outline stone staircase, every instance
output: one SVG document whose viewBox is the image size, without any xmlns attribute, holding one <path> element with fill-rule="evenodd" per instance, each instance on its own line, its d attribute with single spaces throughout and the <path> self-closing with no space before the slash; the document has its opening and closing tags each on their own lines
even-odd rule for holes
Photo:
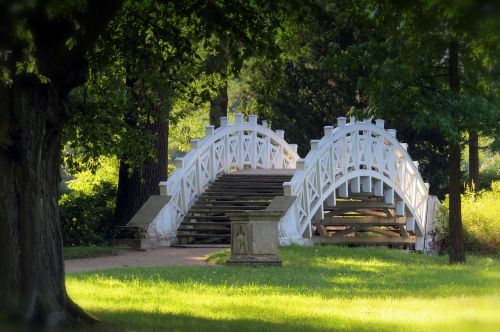
<svg viewBox="0 0 500 332">
<path fill-rule="evenodd" d="M 180 225 L 177 232 L 178 244 L 182 246 L 211 245 L 221 245 L 230 243 L 231 231 L 231 224 L 225 213 L 229 211 L 256 210 L 264 210 L 276 196 L 284 196 L 283 183 L 291 179 L 294 171 L 286 170 L 267 170 L 263 172 L 258 170 L 245 170 L 223 175 L 208 187 L 204 193 L 200 195 Z"/>
</svg>

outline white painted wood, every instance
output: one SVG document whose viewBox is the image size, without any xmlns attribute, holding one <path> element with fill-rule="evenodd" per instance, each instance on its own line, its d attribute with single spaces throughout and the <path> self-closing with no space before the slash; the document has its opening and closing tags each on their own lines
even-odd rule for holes
<svg viewBox="0 0 500 332">
<path fill-rule="evenodd" d="M 399 216 L 404 216 L 405 214 L 405 205 L 404 201 L 397 201 L 396 204 L 396 215 Z"/>
<path fill-rule="evenodd" d="M 394 189 L 392 188 L 386 188 L 385 192 L 384 193 L 384 202 L 387 204 L 394 204 Z"/>
<path fill-rule="evenodd" d="M 369 176 L 363 176 L 361 179 L 361 186 L 362 192 L 367 193 L 371 193 L 372 191 L 372 178 Z"/>
<path fill-rule="evenodd" d="M 375 179 L 374 182 L 374 195 L 378 197 L 382 197 L 383 195 L 383 181 L 379 180 L 380 179 Z"/>
<path fill-rule="evenodd" d="M 408 217 L 407 219 L 406 230 L 409 232 L 414 232 L 415 228 L 415 217 Z"/>
<path fill-rule="evenodd" d="M 348 182 L 343 182 L 338 188 L 339 193 L 338 196 L 338 197 L 343 198 L 348 198 Z"/>
<path fill-rule="evenodd" d="M 409 220 L 407 224 L 408 231 L 414 231 L 418 234 L 423 234 L 426 221 L 426 213 L 428 186 L 423 182 L 416 165 L 407 153 L 407 146 L 396 141 L 396 130 L 392 129 L 385 130 L 383 120 L 377 119 L 374 124 L 369 120 L 358 122 L 352 117 L 348 124 L 345 117 L 338 118 L 338 127 L 325 126 L 323 138 L 311 142 L 311 150 L 305 158 L 300 160 L 296 152 L 297 147 L 284 141 L 284 134 L 282 130 L 272 131 L 265 121 L 259 126 L 256 116 L 250 115 L 245 123 L 242 114 L 235 114 L 235 124 L 230 124 L 226 116 L 221 118 L 221 127 L 214 129 L 212 125 L 205 128 L 206 136 L 199 140 L 192 140 L 192 150 L 183 157 L 176 159 L 176 169 L 168 181 L 160 183 L 161 193 L 172 197 L 163 210 L 161 220 L 153 226 L 152 233 L 170 232 L 175 230 L 193 202 L 216 177 L 236 169 L 251 168 L 297 168 L 291 181 L 284 186 L 285 195 L 297 197 L 286 215 L 286 226 L 280 234 L 280 240 L 295 238 L 300 234 L 311 235 L 311 220 L 314 215 L 322 217 L 322 204 L 335 204 L 337 197 L 344 198 L 349 197 L 349 191 L 356 193 L 361 191 L 383 198 L 385 203 L 392 204 L 397 201 L 397 213 L 406 213 Z"/>
<path fill-rule="evenodd" d="M 235 169 L 252 168 L 274 168 L 283 169 L 296 167 L 296 162 L 299 158 L 296 152 L 296 146 L 290 146 L 284 139 L 284 131 L 275 132 L 264 126 L 258 125 L 256 115 L 250 115 L 248 123 L 243 121 L 243 114 L 235 114 L 235 124 L 230 125 L 227 117 L 220 117 L 221 127 L 216 129 L 212 126 L 205 126 L 206 136 L 201 139 L 192 139 L 191 144 L 191 150 L 183 157 L 175 158 L 176 169 L 167 181 L 159 183 L 160 193 L 172 197 L 148 229 L 149 235 L 174 234 L 182 219 L 196 199 L 217 176 Z M 291 187 L 286 191 L 291 194 Z"/>
<path fill-rule="evenodd" d="M 352 193 L 360 193 L 360 178 L 358 177 L 356 177 L 351 180 L 350 187 Z"/>
</svg>

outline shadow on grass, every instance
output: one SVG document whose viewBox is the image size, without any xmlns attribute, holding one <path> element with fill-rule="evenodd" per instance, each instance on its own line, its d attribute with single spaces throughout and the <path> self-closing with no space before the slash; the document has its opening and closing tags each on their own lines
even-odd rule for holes
<svg viewBox="0 0 500 332">
<path fill-rule="evenodd" d="M 165 282 L 187 286 L 194 284 L 217 288 L 221 286 L 238 288 L 245 287 L 264 287 L 270 291 L 290 295 L 316 295 L 324 297 L 346 297 L 350 298 L 385 297 L 397 298 L 408 297 L 431 298 L 442 296 L 476 296 L 488 294 L 498 294 L 500 289 L 500 271 L 498 261 L 486 258 L 473 258 L 469 265 L 457 266 L 449 266 L 445 257 L 434 257 L 417 254 L 380 249 L 358 249 L 334 247 L 287 247 L 280 250 L 285 264 L 283 268 L 270 267 L 262 268 L 220 266 L 208 267 L 180 267 L 115 269 L 91 273 L 72 274 L 71 278 L 79 280 L 92 279 L 95 283 L 111 278 L 116 281 L 127 282 L 140 280 L 146 282 Z M 225 253 L 215 255 L 216 260 L 223 261 L 229 256 Z"/>
<path fill-rule="evenodd" d="M 403 325 L 398 324 L 377 322 L 368 324 L 364 321 L 351 320 L 345 322 L 345 318 L 337 317 L 339 322 L 328 327 L 320 326 L 315 327 L 310 321 L 287 320 L 285 317 L 281 323 L 273 323 L 251 319 L 211 319 L 187 315 L 177 314 L 147 313 L 136 311 L 123 311 L 104 312 L 100 311 L 98 316 L 103 320 L 90 328 L 80 328 L 73 331 L 182 331 L 297 331 L 310 331 L 314 332 L 331 331 L 400 331 L 405 330 Z M 311 317 L 311 321 L 317 319 L 322 319 L 319 317 Z"/>
</svg>

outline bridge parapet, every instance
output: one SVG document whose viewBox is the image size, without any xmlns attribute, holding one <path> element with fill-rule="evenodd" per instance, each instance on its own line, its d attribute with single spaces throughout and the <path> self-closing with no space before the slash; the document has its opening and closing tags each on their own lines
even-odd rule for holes
<svg viewBox="0 0 500 332">
<path fill-rule="evenodd" d="M 382 197 L 387 204 L 397 204 L 399 212 L 409 216 L 407 227 L 409 231 L 415 230 L 418 238 L 424 233 L 426 218 L 426 208 L 428 193 L 428 184 L 424 183 L 418 171 L 418 163 L 413 162 L 406 150 L 408 146 L 404 143 L 399 143 L 396 138 L 396 129 L 384 129 L 384 120 L 356 122 L 352 117 L 348 124 L 346 118 L 340 117 L 337 127 L 328 126 L 324 127 L 324 136 L 319 140 L 311 140 L 311 149 L 305 158 L 297 161 L 297 170 L 290 182 L 284 184 L 285 195 L 297 196 L 292 211 L 294 222 L 282 227 L 284 233 L 293 234 L 300 234 L 306 237 L 311 237 L 311 221 L 315 216 L 323 220 L 323 202 L 335 207 L 337 196 L 347 198 L 350 194 L 363 192 Z M 281 233 L 282 241 L 289 235 Z"/>
<path fill-rule="evenodd" d="M 176 230 L 184 217 L 196 199 L 206 188 L 213 181 L 220 175 L 245 168 L 280 169 L 294 168 L 299 157 L 297 153 L 297 145 L 287 143 L 284 139 L 284 130 L 273 131 L 265 121 L 261 124 L 257 123 L 257 115 L 248 115 L 248 121 L 244 121 L 244 114 L 236 114 L 234 123 L 230 123 L 226 116 L 220 119 L 221 126 L 217 129 L 212 125 L 205 127 L 205 136 L 201 139 L 195 139 L 191 141 L 191 149 L 184 157 L 175 159 L 176 168 L 167 181 L 160 183 L 160 194 L 172 197 L 148 228 L 148 234 L 159 237 L 175 237 Z"/>
</svg>

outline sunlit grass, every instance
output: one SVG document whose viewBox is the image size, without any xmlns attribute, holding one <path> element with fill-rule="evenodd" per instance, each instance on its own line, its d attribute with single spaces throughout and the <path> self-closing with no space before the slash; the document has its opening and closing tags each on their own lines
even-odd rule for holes
<svg viewBox="0 0 500 332">
<path fill-rule="evenodd" d="M 104 272 L 72 274 L 67 277 L 67 287 L 73 299 L 87 310 L 102 320 L 96 329 L 129 331 L 146 330 L 180 330 L 184 331 L 209 330 L 241 330 L 246 331 L 277 330 L 418 331 L 497 331 L 500 326 L 500 261 L 489 258 L 471 258 L 466 266 L 449 266 L 445 257 L 434 257 L 376 249 L 353 249 L 334 247 L 283 247 L 280 254 L 284 261 L 284 268 L 249 268 L 220 266 L 204 267 L 133 268 L 109 270 Z M 212 255 L 211 260 L 225 261 L 228 251 Z"/>
</svg>

